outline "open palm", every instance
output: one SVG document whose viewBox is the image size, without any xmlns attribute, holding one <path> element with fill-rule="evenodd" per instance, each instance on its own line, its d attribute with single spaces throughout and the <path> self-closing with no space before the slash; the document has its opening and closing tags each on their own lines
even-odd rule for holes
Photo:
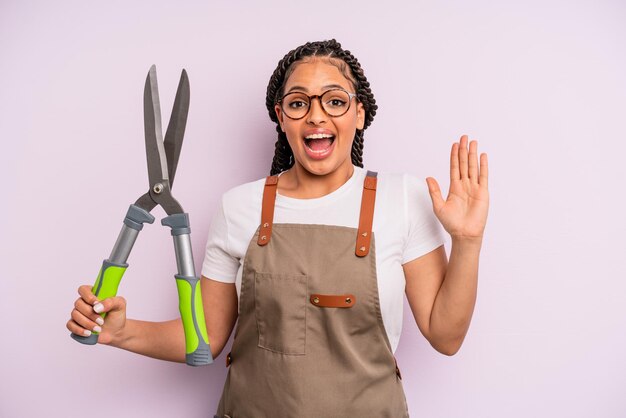
<svg viewBox="0 0 626 418">
<path fill-rule="evenodd" d="M 480 154 L 480 167 L 478 166 L 477 149 L 477 141 L 473 140 L 469 143 L 469 152 L 467 135 L 463 135 L 458 143 L 453 143 L 450 158 L 450 187 L 446 201 L 442 197 L 440 187 L 435 179 L 429 176 L 426 180 L 433 205 L 433 211 L 446 231 L 453 237 L 462 238 L 482 238 L 487 218 L 489 202 L 488 189 L 488 166 L 486 153 Z"/>
</svg>

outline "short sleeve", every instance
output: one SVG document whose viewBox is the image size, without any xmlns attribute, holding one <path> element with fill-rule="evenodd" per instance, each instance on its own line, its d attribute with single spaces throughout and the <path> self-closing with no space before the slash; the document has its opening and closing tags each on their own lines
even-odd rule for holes
<svg viewBox="0 0 626 418">
<path fill-rule="evenodd" d="M 202 275 L 206 277 L 217 281 L 229 283 L 235 283 L 236 277 L 240 264 L 238 258 L 233 256 L 229 250 L 229 239 L 228 222 L 224 209 L 223 196 L 217 210 L 211 222 L 208 235 L 205 255 L 202 267 Z"/>
<path fill-rule="evenodd" d="M 445 231 L 433 211 L 432 204 L 426 181 L 415 176 L 404 174 L 405 212 L 406 238 L 402 255 L 402 265 L 432 251 L 445 243 Z"/>
</svg>

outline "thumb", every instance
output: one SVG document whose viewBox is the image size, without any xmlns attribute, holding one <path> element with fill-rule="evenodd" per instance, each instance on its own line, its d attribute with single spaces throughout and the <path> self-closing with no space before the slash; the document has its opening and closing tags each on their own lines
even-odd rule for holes
<svg viewBox="0 0 626 418">
<path fill-rule="evenodd" d="M 444 204 L 444 200 L 442 197 L 440 188 L 437 181 L 431 177 L 427 177 L 426 180 L 429 191 L 433 205 L 433 210 L 437 213 Z"/>
<path fill-rule="evenodd" d="M 93 309 L 97 313 L 109 312 L 118 311 L 124 311 L 126 308 L 126 301 L 124 297 L 118 296 L 107 298 L 100 302 L 94 305 Z"/>
</svg>

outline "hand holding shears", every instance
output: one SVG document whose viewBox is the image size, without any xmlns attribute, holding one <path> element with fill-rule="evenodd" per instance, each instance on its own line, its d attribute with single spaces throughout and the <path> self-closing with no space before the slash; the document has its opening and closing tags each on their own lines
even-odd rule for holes
<svg viewBox="0 0 626 418">
<path fill-rule="evenodd" d="M 164 209 L 168 216 L 162 219 L 161 224 L 170 227 L 173 238 L 178 272 L 175 276 L 179 295 L 179 305 L 186 341 L 186 363 L 195 366 L 213 363 L 213 359 L 211 354 L 205 320 L 200 287 L 200 279 L 196 276 L 191 247 L 189 218 L 175 198 L 170 194 L 177 166 L 185 129 L 189 105 L 189 83 L 186 71 L 182 72 L 165 138 L 162 134 L 160 107 L 155 67 L 153 64 L 147 76 L 144 91 L 144 117 L 145 137 L 149 182 L 149 190 L 130 206 L 123 222 L 123 226 L 109 258 L 104 261 L 92 291 L 99 301 L 116 296 L 122 276 L 128 266 L 126 262 L 136 239 L 144 223 L 153 223 L 154 218 L 149 212 L 158 204 Z M 90 345 L 98 343 L 98 332 L 93 332 L 87 336 L 71 334 L 72 338 L 81 343 Z M 99 315 L 104 319 L 107 313 L 103 312 Z M 105 322 L 98 320 L 98 325 Z"/>
</svg>

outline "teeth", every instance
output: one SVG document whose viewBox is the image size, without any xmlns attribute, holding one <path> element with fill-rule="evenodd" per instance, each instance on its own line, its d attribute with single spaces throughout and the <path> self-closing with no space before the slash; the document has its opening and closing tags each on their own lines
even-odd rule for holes
<svg viewBox="0 0 626 418">
<path fill-rule="evenodd" d="M 328 138 L 332 138 L 334 137 L 333 135 L 325 134 L 313 134 L 305 137 L 305 139 L 319 139 Z"/>
</svg>

